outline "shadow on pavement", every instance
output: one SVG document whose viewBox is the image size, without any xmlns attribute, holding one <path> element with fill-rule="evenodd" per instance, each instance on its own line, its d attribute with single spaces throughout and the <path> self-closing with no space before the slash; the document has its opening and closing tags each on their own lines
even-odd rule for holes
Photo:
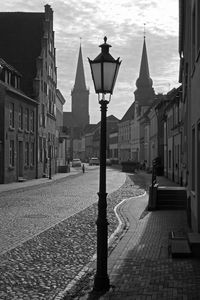
<svg viewBox="0 0 200 300">
<path fill-rule="evenodd" d="M 119 300 L 117 299 L 140 299 L 140 297 L 157 297 L 154 299 L 186 299 L 200 299 L 200 260 L 185 258 L 172 259 L 169 254 L 168 249 L 168 244 L 169 232 L 173 230 L 178 231 L 188 231 L 186 216 L 185 211 L 156 211 L 150 213 L 138 222 L 135 232 L 129 232 L 132 236 L 126 245 L 128 251 L 122 256 L 117 258 L 110 275 L 110 281 L 115 287 L 99 299 Z"/>
</svg>

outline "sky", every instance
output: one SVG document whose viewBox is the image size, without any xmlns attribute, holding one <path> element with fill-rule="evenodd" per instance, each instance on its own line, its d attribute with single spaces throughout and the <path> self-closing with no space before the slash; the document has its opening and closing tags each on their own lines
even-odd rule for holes
<svg viewBox="0 0 200 300">
<path fill-rule="evenodd" d="M 94 59 L 100 52 L 99 45 L 103 43 L 104 35 L 108 38 L 107 43 L 111 45 L 110 52 L 115 59 L 119 57 L 122 61 L 115 87 L 111 100 L 108 107 L 108 115 L 113 115 L 120 119 L 122 118 L 134 100 L 134 91 L 137 89 L 135 84 L 139 74 L 144 36 L 144 26 L 145 32 L 150 75 L 153 81 L 153 86 L 156 93 L 166 93 L 173 88 L 179 86 L 178 80 L 179 66 L 178 41 L 178 0 L 100 0 L 96 1 L 92 0 L 51 0 L 47 1 L 39 0 L 6 0 L 1 3 L 0 11 L 9 11 L 44 12 L 44 4 L 50 4 L 54 12 L 54 23 L 57 71 L 57 86 L 66 100 L 63 111 L 71 111 L 71 91 L 74 85 L 79 49 L 81 42 L 85 74 L 86 84 L 90 91 L 89 104 L 90 123 L 97 123 L 100 119 L 100 108 L 97 95 L 95 94 L 94 87 L 91 76 L 90 67 L 87 58 Z"/>
</svg>

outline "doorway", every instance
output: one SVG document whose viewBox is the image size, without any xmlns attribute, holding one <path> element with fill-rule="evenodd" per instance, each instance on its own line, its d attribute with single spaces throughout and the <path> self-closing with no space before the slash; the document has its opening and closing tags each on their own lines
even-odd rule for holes
<svg viewBox="0 0 200 300">
<path fill-rule="evenodd" d="M 197 204 L 198 220 L 198 232 L 200 232 L 200 123 L 198 123 L 197 134 Z"/>
</svg>

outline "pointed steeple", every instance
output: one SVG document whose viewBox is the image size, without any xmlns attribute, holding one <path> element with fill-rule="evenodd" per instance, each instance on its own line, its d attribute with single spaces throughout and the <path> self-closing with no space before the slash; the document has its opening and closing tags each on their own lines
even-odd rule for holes
<svg viewBox="0 0 200 300">
<path fill-rule="evenodd" d="M 81 46 L 80 44 L 79 53 L 77 67 L 75 80 L 74 89 L 75 90 L 86 90 L 86 85 L 85 80 L 84 69 L 83 65 L 82 52 Z"/>
<path fill-rule="evenodd" d="M 148 61 L 147 54 L 146 43 L 145 38 L 145 34 L 144 36 L 144 40 L 143 45 L 142 56 L 141 60 L 139 76 L 136 82 L 136 86 L 137 88 L 135 92 L 134 91 L 135 96 L 135 100 L 137 101 L 140 106 L 147 106 L 151 104 L 153 102 L 155 94 L 153 87 L 153 82 L 151 78 L 150 77 Z"/>
<path fill-rule="evenodd" d="M 140 69 L 139 77 L 136 82 L 136 84 L 137 88 L 144 87 L 152 87 L 153 83 L 152 79 L 150 78 L 149 69 L 147 54 L 145 38 L 145 36 L 144 35 L 144 39 L 142 55 Z"/>
<path fill-rule="evenodd" d="M 74 118 L 75 121 L 76 119 L 76 126 L 77 126 L 83 129 L 85 126 L 89 124 L 89 89 L 86 88 L 86 84 L 85 79 L 83 62 L 81 44 L 80 44 L 78 60 L 76 74 L 74 87 L 71 92 L 72 100 L 71 104 L 72 106 L 72 114 Z"/>
</svg>

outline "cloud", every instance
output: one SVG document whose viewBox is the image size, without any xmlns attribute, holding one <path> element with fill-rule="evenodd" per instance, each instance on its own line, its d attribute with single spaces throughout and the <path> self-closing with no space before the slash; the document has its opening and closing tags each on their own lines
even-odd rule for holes
<svg viewBox="0 0 200 300">
<path fill-rule="evenodd" d="M 94 92 L 93 84 L 87 57 L 95 58 L 100 51 L 99 44 L 103 43 L 103 38 L 106 34 L 108 38 L 108 43 L 112 45 L 110 52 L 114 58 L 120 57 L 122 61 L 111 103 L 109 105 L 109 112 L 115 114 L 119 118 L 123 116 L 131 104 L 134 100 L 135 83 L 139 75 L 139 71 L 143 45 L 144 23 L 146 23 L 145 29 L 146 33 L 146 42 L 150 73 L 153 83 L 156 92 L 164 92 L 177 85 L 178 77 L 179 60 L 178 53 L 178 1 L 170 0 L 122 0 L 101 0 L 97 1 L 91 0 L 50 0 L 47 2 L 51 5 L 54 12 L 54 23 L 56 54 L 57 62 L 58 86 L 66 100 L 64 109 L 71 110 L 71 90 L 74 84 L 79 48 L 81 38 L 84 67 L 87 87 L 88 85 L 90 89 L 90 113 L 92 123 L 100 119 L 100 112 L 96 94 Z M 1 3 L 1 11 L 23 11 L 44 12 L 44 7 L 46 0 L 8 0 Z"/>
</svg>

